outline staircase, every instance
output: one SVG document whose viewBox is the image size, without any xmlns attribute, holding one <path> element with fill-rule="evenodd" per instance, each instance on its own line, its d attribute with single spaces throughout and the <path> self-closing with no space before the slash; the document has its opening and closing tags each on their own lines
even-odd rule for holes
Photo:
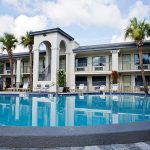
<svg viewBox="0 0 150 150">
<path fill-rule="evenodd" d="M 43 71 L 39 73 L 39 79 L 37 80 L 42 81 L 50 81 L 51 79 L 51 72 L 50 63 Z"/>
</svg>

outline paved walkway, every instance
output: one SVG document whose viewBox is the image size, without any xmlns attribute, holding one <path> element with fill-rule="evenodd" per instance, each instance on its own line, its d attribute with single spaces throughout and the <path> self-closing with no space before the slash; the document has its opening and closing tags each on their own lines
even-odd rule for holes
<svg viewBox="0 0 150 150">
<path fill-rule="evenodd" d="M 52 148 L 0 148 L 0 150 L 150 150 L 150 142 L 139 142 L 141 143 L 125 144 L 120 144 L 104 145 L 92 146 L 76 147 L 68 147 Z"/>
</svg>

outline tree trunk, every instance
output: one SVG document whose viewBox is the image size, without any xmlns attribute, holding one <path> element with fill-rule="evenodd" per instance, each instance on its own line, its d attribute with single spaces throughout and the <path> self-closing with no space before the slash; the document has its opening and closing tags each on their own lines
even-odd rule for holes
<svg viewBox="0 0 150 150">
<path fill-rule="evenodd" d="M 142 77 L 143 82 L 144 86 L 144 90 L 145 94 L 148 94 L 148 89 L 145 77 L 143 65 L 143 59 L 142 50 L 142 46 L 140 46 L 139 49 L 139 54 L 140 64 Z"/>
<path fill-rule="evenodd" d="M 31 92 L 33 87 L 31 86 L 33 85 L 32 80 L 33 76 L 32 78 L 33 74 L 32 76 L 33 69 L 31 68 L 33 68 L 32 61 L 32 52 L 33 46 L 31 44 L 29 47 L 29 52 L 30 66 L 30 90 Z"/>
<path fill-rule="evenodd" d="M 13 86 L 13 58 L 11 50 L 12 49 L 8 50 L 8 55 L 10 66 L 10 70 L 11 72 L 10 71 L 11 75 L 11 89 Z"/>
</svg>

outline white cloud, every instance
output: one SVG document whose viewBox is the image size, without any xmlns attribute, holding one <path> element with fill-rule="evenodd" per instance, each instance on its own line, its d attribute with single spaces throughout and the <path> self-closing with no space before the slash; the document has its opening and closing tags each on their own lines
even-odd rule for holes
<svg viewBox="0 0 150 150">
<path fill-rule="evenodd" d="M 10 16 L 0 16 L 0 36 L 2 36 L 4 32 L 6 32 L 13 33 L 19 40 L 20 36 L 21 36 L 25 34 L 27 30 L 28 31 L 33 31 L 45 29 L 47 25 L 48 21 L 46 17 L 41 15 L 37 16 L 29 17 L 25 15 L 21 15 L 16 18 L 14 18 Z M 16 51 L 19 51 L 24 49 L 24 48 L 20 47 L 20 46 L 16 48 Z"/>
<path fill-rule="evenodd" d="M 129 18 L 138 17 L 136 18 L 142 19 L 148 16 L 150 12 L 150 6 L 148 5 L 146 5 L 142 2 L 144 1 L 138 0 L 137 0 L 135 4 L 130 10 L 129 14 Z"/>
<path fill-rule="evenodd" d="M 6 15 L 2 16 L 0 16 L 0 35 L 1 35 L 5 32 L 11 32 L 13 30 L 14 26 L 14 18 L 10 16 Z"/>
<path fill-rule="evenodd" d="M 67 0 L 59 0 L 57 1 L 52 1 L 44 2 L 42 6 L 42 11 L 51 21 L 54 25 L 68 26 L 73 25 L 79 25 L 84 27 L 89 26 L 106 26 L 115 28 L 119 28 L 124 24 L 125 20 L 122 18 L 121 13 L 117 5 L 116 5 L 114 0 Z"/>
</svg>

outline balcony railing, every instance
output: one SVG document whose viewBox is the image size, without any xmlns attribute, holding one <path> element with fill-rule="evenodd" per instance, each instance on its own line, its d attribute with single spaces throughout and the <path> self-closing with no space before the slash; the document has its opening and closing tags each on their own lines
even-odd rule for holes
<svg viewBox="0 0 150 150">
<path fill-rule="evenodd" d="M 123 70 L 121 71 L 126 70 L 141 70 L 140 64 L 135 64 L 135 62 L 133 61 L 122 61 L 118 62 L 119 66 L 119 70 Z M 150 70 L 150 64 L 143 64 L 144 70 Z"/>
<path fill-rule="evenodd" d="M 97 66 L 92 64 L 93 63 L 86 63 L 88 64 L 82 63 L 78 63 L 76 67 L 75 66 L 75 71 L 80 72 L 81 71 L 85 72 L 83 71 L 91 72 L 106 71 L 110 71 L 112 67 L 111 62 L 105 62 L 107 63 L 103 63 L 98 66 L 97 64 Z"/>
</svg>

